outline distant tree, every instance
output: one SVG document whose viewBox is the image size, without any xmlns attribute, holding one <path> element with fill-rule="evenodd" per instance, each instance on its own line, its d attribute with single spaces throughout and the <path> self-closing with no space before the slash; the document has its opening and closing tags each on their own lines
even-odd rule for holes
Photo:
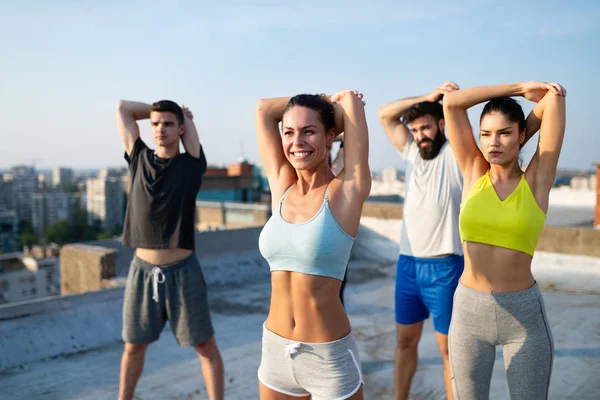
<svg viewBox="0 0 600 400">
<path fill-rule="evenodd" d="M 76 196 L 72 204 L 71 217 L 69 220 L 61 220 L 50 226 L 46 231 L 44 237 L 47 242 L 54 242 L 60 244 L 96 240 L 99 234 L 103 232 L 100 221 L 94 219 L 89 225 L 87 212 L 82 206 L 80 196 Z M 107 234 L 112 235 L 108 231 Z"/>
<path fill-rule="evenodd" d="M 30 221 L 22 220 L 21 220 L 19 224 L 19 232 L 23 233 L 25 232 L 29 232 L 33 233 L 33 227 Z"/>
<path fill-rule="evenodd" d="M 119 224 L 115 224 L 108 232 L 110 232 L 112 236 L 119 236 L 121 235 L 123 230 L 121 226 Z"/>
<path fill-rule="evenodd" d="M 104 231 L 104 232 L 99 233 L 97 236 L 97 240 L 103 240 L 110 239 L 114 236 L 109 232 Z"/>
<path fill-rule="evenodd" d="M 71 215 L 72 235 L 73 242 L 96 240 L 98 235 L 102 230 L 99 221 L 95 220 L 90 224 L 88 224 L 88 215 L 86 210 L 82 206 L 80 196 L 76 196 L 72 206 L 73 207 Z"/>
<path fill-rule="evenodd" d="M 60 245 L 67 243 L 76 241 L 74 237 L 73 230 L 73 226 L 67 220 L 61 219 L 47 228 L 44 237 L 47 243 L 56 243 Z"/>
<path fill-rule="evenodd" d="M 66 183 L 62 185 L 62 191 L 66 193 L 77 193 L 79 192 L 79 188 L 77 184 L 75 183 Z"/>
<path fill-rule="evenodd" d="M 35 233 L 34 233 L 32 224 L 28 221 L 22 220 L 19 225 L 19 230 L 20 234 L 19 241 L 21 247 L 26 247 L 30 248 L 34 245 L 39 244 L 39 239 Z"/>
<path fill-rule="evenodd" d="M 20 234 L 20 246 L 30 248 L 35 245 L 39 244 L 39 240 L 37 236 L 34 234 L 30 232 L 25 232 Z"/>
</svg>

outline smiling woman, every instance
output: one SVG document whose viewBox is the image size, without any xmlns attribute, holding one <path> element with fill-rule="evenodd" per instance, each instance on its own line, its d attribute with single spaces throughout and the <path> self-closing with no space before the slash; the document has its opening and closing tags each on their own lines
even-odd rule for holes
<svg viewBox="0 0 600 400">
<path fill-rule="evenodd" d="M 282 144 L 286 157 L 292 166 L 298 170 L 307 169 L 326 158 L 332 142 L 336 135 L 334 106 L 324 96 L 301 94 L 291 98 L 286 106 L 282 123 Z"/>
<path fill-rule="evenodd" d="M 261 400 L 307 398 L 363 399 L 362 374 L 357 347 L 350 331 L 350 325 L 339 296 L 341 285 L 359 223 L 363 204 L 369 194 L 371 178 L 368 162 L 368 134 L 362 97 L 358 92 L 344 91 L 330 97 L 303 94 L 292 97 L 260 100 L 257 109 L 257 133 L 260 152 L 273 196 L 273 215 L 261 232 L 259 247 L 271 268 L 272 290 L 270 312 L 264 325 L 262 358 L 258 373 Z M 333 140 L 344 131 L 344 169 L 335 177 L 329 166 L 329 153 Z M 281 136 L 277 127 L 282 122 Z"/>
</svg>

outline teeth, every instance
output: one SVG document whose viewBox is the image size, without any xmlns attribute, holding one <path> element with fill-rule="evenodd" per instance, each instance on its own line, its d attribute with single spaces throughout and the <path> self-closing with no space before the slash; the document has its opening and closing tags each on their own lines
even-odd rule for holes
<svg viewBox="0 0 600 400">
<path fill-rule="evenodd" d="M 296 152 L 292 154 L 297 158 L 304 158 L 308 156 L 310 154 L 307 152 Z"/>
</svg>

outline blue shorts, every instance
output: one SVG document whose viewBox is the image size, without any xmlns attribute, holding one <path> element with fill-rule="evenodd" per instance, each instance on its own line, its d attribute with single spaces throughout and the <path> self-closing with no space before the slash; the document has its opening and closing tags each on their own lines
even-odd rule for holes
<svg viewBox="0 0 600 400">
<path fill-rule="evenodd" d="M 453 303 L 453 296 L 464 268 L 464 257 L 456 255 L 438 258 L 419 258 L 400 254 L 397 265 L 395 300 L 396 322 L 400 324 L 409 325 L 428 319 L 430 312 L 433 316 L 434 327 L 437 332 L 448 335 Z"/>
</svg>

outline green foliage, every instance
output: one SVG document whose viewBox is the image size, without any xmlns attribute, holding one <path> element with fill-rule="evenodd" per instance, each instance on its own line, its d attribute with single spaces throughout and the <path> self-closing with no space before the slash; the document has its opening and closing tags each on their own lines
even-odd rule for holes
<svg viewBox="0 0 600 400">
<path fill-rule="evenodd" d="M 102 232 L 97 235 L 97 240 L 103 240 L 112 238 L 114 236 L 111 233 L 107 232 Z"/>
<path fill-rule="evenodd" d="M 56 243 L 60 245 L 70 242 L 74 241 L 74 237 L 73 226 L 66 220 L 59 220 L 52 225 L 48 227 L 45 233 L 45 240 L 49 243 Z"/>
<path fill-rule="evenodd" d="M 103 231 L 100 220 L 94 220 L 88 225 L 88 216 L 86 210 L 82 207 L 80 198 L 78 195 L 74 201 L 70 221 L 63 220 L 58 221 L 47 229 L 45 233 L 45 238 L 47 242 L 53 242 L 60 244 L 97 240 L 107 239 L 121 234 L 122 230 L 118 225 L 107 231 Z"/>
<path fill-rule="evenodd" d="M 30 248 L 35 245 L 39 244 L 39 240 L 35 234 L 29 232 L 21 233 L 21 234 L 19 239 L 21 247 L 25 247 Z"/>
<path fill-rule="evenodd" d="M 79 188 L 77 184 L 73 183 L 67 183 L 62 185 L 62 191 L 66 193 L 75 193 L 79 192 Z"/>
<path fill-rule="evenodd" d="M 21 221 L 19 226 L 20 238 L 19 236 L 20 247 L 26 247 L 30 248 L 30 247 L 39 243 L 39 240 L 35 234 L 31 223 L 27 221 Z"/>
</svg>

